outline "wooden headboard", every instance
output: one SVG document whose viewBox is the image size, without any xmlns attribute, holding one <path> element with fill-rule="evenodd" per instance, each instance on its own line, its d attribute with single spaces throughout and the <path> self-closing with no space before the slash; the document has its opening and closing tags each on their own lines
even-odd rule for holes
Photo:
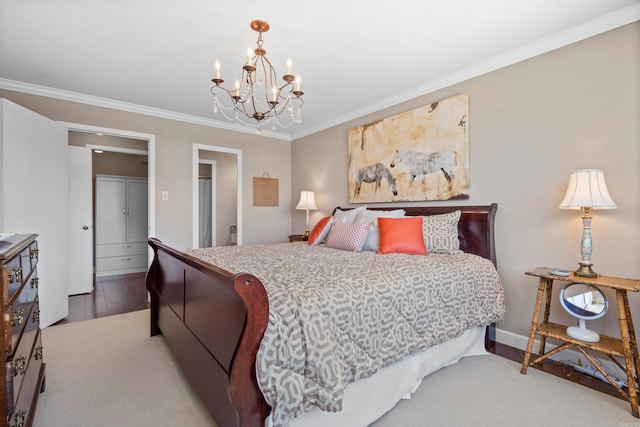
<svg viewBox="0 0 640 427">
<path fill-rule="evenodd" d="M 494 203 L 490 205 L 476 206 L 403 206 L 366 208 L 372 210 L 385 210 L 404 209 L 407 216 L 414 216 L 433 215 L 447 213 L 459 210 L 462 212 L 458 227 L 458 235 L 460 242 L 460 248 L 465 252 L 471 253 L 491 260 L 493 264 L 497 267 L 495 247 L 494 222 L 498 204 Z M 339 208 L 337 209 L 347 210 L 354 208 Z"/>
</svg>

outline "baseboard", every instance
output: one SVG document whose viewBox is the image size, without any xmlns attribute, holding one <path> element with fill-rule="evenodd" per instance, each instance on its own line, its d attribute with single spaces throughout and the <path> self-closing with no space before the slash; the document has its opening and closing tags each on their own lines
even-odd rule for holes
<svg viewBox="0 0 640 427">
<path fill-rule="evenodd" d="M 528 343 L 528 336 L 524 336 L 496 328 L 496 342 L 525 351 Z M 573 349 L 568 349 L 559 352 L 549 358 L 553 360 L 566 363 L 570 365 L 577 364 L 580 359 L 584 365 L 589 363 L 581 352 Z M 601 363 L 601 366 L 609 375 L 623 379 L 626 385 L 626 374 L 607 357 L 598 353 L 591 353 L 592 357 L 597 361 Z M 556 347 L 553 341 L 547 340 L 546 349 L 548 351 Z M 539 339 L 535 339 L 534 344 L 533 351 L 537 353 L 539 346 Z M 624 366 L 624 360 L 619 360 L 622 365 Z"/>
</svg>

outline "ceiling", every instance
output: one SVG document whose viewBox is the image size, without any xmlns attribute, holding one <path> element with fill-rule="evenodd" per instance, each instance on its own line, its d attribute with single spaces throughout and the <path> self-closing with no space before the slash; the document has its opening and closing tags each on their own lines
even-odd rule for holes
<svg viewBox="0 0 640 427">
<path fill-rule="evenodd" d="M 216 57 L 222 64 L 222 77 L 228 82 L 238 78 L 249 47 L 255 47 L 257 34 L 248 27 L 252 19 L 265 19 L 272 29 L 263 35 L 266 53 L 279 75 L 284 73 L 287 56 L 293 60 L 293 73 L 301 74 L 304 99 L 303 122 L 273 133 L 266 129 L 263 134 L 292 140 L 518 61 L 640 19 L 640 0 L 401 0 L 389 1 L 325 0 L 320 2 L 245 0 L 238 1 L 112 0 L 0 0 L 0 88 L 23 91 L 227 128 L 239 129 L 212 111 L 211 81 Z"/>
</svg>

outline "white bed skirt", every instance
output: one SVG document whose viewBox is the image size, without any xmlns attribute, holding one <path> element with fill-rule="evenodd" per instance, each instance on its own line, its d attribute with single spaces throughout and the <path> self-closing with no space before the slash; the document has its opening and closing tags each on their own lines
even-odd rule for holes
<svg viewBox="0 0 640 427">
<path fill-rule="evenodd" d="M 419 386 L 423 378 L 441 368 L 455 363 L 465 356 L 480 355 L 488 354 L 484 347 L 485 327 L 476 327 L 469 329 L 458 337 L 430 348 L 422 353 L 414 355 L 381 370 L 373 376 L 363 379 L 351 384 L 347 387 L 343 401 L 343 411 L 335 413 L 326 412 L 319 409 L 315 409 L 304 415 L 290 421 L 290 427 L 366 427 L 390 410 L 402 399 L 409 399 L 411 395 Z M 270 416 L 264 424 L 268 427 L 272 427 Z"/>
</svg>

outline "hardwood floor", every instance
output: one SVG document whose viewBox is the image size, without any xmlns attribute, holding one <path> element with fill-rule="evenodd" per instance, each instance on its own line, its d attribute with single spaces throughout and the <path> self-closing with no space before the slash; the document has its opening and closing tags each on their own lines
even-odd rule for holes
<svg viewBox="0 0 640 427">
<path fill-rule="evenodd" d="M 130 274 L 100 277 L 96 277 L 94 293 L 69 296 L 69 313 L 68 317 L 56 323 L 55 325 L 86 320 L 134 311 L 149 308 L 147 289 L 145 285 L 145 272 Z"/>
<path fill-rule="evenodd" d="M 529 366 L 528 370 L 536 369 L 567 380 L 624 400 L 626 399 L 611 385 L 600 380 L 575 370 L 569 364 L 549 359 L 546 359 L 540 364 Z M 493 353 L 521 364 L 524 359 L 524 351 L 497 342 Z M 623 390 L 626 392 L 627 388 L 623 386 Z"/>
</svg>

